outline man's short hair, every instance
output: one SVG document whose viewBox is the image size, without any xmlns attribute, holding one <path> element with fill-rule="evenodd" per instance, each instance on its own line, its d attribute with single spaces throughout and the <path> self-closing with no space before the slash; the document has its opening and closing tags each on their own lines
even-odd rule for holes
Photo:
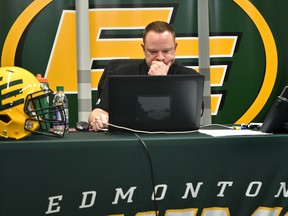
<svg viewBox="0 0 288 216">
<path fill-rule="evenodd" d="M 158 33 L 162 33 L 166 31 L 170 32 L 173 36 L 174 40 L 176 38 L 175 33 L 171 25 L 166 22 L 162 21 L 155 21 L 151 23 L 146 26 L 143 32 L 143 42 L 145 43 L 146 36 L 148 33 L 148 32 L 152 31 Z"/>
</svg>

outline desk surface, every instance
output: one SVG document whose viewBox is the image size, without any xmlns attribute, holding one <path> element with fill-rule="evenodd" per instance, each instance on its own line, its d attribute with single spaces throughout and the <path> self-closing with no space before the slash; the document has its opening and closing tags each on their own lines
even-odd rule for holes
<svg viewBox="0 0 288 216">
<path fill-rule="evenodd" d="M 198 215 L 207 210 L 212 211 L 216 209 L 225 212 L 229 211 L 230 215 L 251 215 L 256 211 L 265 209 L 272 212 L 272 207 L 281 207 L 281 216 L 288 211 L 287 196 L 288 169 L 286 167 L 286 157 L 288 150 L 288 135 L 274 135 L 231 137 L 212 137 L 198 133 L 173 135 L 161 134 L 154 135 L 140 134 L 144 144 L 133 134 L 119 134 L 84 132 L 72 132 L 62 139 L 36 135 L 31 136 L 19 141 L 1 140 L 0 145 L 0 215 L 95 215 L 135 215 L 140 212 L 153 213 L 156 199 L 156 207 L 160 215 L 170 212 L 193 212 L 197 209 Z M 156 189 L 154 197 L 152 188 Z"/>
</svg>

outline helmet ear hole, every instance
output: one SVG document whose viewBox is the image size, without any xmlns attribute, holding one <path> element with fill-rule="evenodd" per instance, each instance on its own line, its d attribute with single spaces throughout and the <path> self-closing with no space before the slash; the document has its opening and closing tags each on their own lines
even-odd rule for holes
<svg viewBox="0 0 288 216">
<path fill-rule="evenodd" d="M 4 115 L 0 114 L 0 121 L 1 121 L 7 124 L 11 121 L 11 119 L 8 115 Z"/>
</svg>

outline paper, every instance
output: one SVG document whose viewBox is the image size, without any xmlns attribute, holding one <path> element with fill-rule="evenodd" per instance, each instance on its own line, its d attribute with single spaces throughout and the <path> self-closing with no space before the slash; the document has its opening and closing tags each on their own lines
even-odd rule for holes
<svg viewBox="0 0 288 216">
<path fill-rule="evenodd" d="M 199 129 L 198 131 L 201 133 L 216 137 L 227 136 L 237 136 L 254 135 L 267 135 L 271 133 L 264 133 L 260 131 L 256 131 L 247 129 L 243 130 L 223 129 Z"/>
</svg>

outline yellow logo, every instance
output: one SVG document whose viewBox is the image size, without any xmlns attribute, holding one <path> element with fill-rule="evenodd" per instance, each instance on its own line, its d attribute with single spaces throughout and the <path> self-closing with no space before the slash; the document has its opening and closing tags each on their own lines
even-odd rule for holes
<svg viewBox="0 0 288 216">
<path fill-rule="evenodd" d="M 119 38 L 113 39 L 101 38 L 101 32 L 109 30 L 125 30 L 142 29 L 150 22 L 156 20 L 161 20 L 169 22 L 174 8 L 168 7 L 162 7 L 160 8 L 110 8 L 92 9 L 89 11 L 90 25 L 90 40 L 91 66 L 93 61 L 102 60 L 107 60 L 115 58 L 144 58 L 141 47 L 141 38 Z M 77 93 L 77 63 L 76 28 L 76 16 L 75 11 L 64 10 L 59 25 L 46 71 L 46 77 L 48 78 L 50 87 L 54 90 L 60 81 L 65 87 L 66 92 Z M 264 43 L 266 55 L 266 68 L 265 75 L 262 87 L 257 97 L 251 106 L 236 123 L 249 123 L 258 114 L 265 104 L 269 97 L 275 82 L 277 71 L 277 52 L 273 36 L 267 24 L 257 9 L 247 0 L 234 0 L 247 14 L 253 21 L 258 29 Z M 1 62 L 2 66 L 10 66 L 14 64 L 16 49 L 21 36 L 28 25 L 35 16 L 46 6 L 54 0 L 34 0 L 22 13 L 15 22 L 8 34 L 3 49 Z M 210 57 L 233 57 L 235 46 L 237 42 L 237 36 L 210 36 Z M 198 38 L 194 37 L 177 37 L 178 45 L 176 56 L 178 58 L 198 59 Z M 210 67 L 210 79 L 211 87 L 216 86 L 222 86 L 228 65 L 218 65 Z M 211 109 L 212 115 L 217 115 L 222 96 L 221 94 L 216 95 L 211 95 Z M 92 89 L 96 89 L 103 70 L 91 70 Z"/>
</svg>

